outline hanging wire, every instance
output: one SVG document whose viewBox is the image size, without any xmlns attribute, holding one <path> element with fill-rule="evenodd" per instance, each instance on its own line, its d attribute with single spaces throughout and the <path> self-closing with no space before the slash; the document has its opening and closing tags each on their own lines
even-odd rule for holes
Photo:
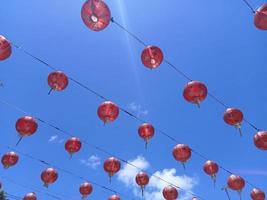
<svg viewBox="0 0 267 200">
<path fill-rule="evenodd" d="M 104 149 L 98 146 L 92 144 L 86 141 L 87 140 L 80 139 L 80 141 L 84 144 L 88 145 L 90 147 L 95 149 L 100 152 L 112 157 L 116 157 L 118 159 L 122 162 L 139 170 L 140 171 L 146 171 L 149 175 L 154 177 L 166 183 L 175 187 L 180 190 L 193 196 L 196 196 L 203 200 L 205 200 L 206 199 L 202 197 L 184 189 L 164 179 L 159 176 L 155 175 L 152 173 L 147 171 L 120 157 L 115 155 Z M 57 166 L 50 164 L 50 163 L 38 158 L 33 157 L 29 154 L 24 153 L 20 151 L 16 151 L 22 155 L 37 161 L 48 166 L 53 166 L 59 170 L 71 175 L 75 176 L 75 177 L 86 181 L 87 179 L 84 178 L 72 172 Z M 75 136 L 66 131 L 53 124 L 46 121 L 38 117 L 34 116 L 34 118 L 46 125 L 58 131 L 59 132 L 71 137 Z M 13 104 L 7 103 L 1 99 L 0 98 L 0 102 L 10 106 Z M 91 181 L 89 181 L 93 184 L 97 185 L 101 187 L 106 187 L 101 185 Z M 118 193 L 114 190 L 110 188 L 109 190 L 115 192 L 113 193 Z M 12 148 L 8 146 L 4 146 L 6 148 L 11 149 L 13 149 Z M 26 114 L 30 114 L 24 111 L 23 113 Z M 16 106 L 12 107 L 16 109 L 18 107 Z M 0 146 L 3 146 L 3 145 L 0 144 Z M 19 111 L 21 110 L 20 108 Z"/>
<path fill-rule="evenodd" d="M 80 141 L 85 144 L 92 148 L 93 148 L 109 156 L 114 157 L 115 157 L 124 163 L 133 167 L 141 171 L 146 171 L 131 163 L 124 159 L 119 157 L 120 156 L 115 155 L 104 149 L 100 147 L 90 143 L 80 138 Z M 73 135 L 67 131 L 49 122 L 38 117 L 34 116 L 34 118 L 46 125 L 58 131 L 59 132 L 71 137 L 74 137 L 74 135 Z M 190 192 L 188 192 L 182 188 L 181 188 L 178 186 L 176 186 L 170 182 L 167 181 L 147 171 L 147 173 L 156 178 L 168 184 L 172 185 L 178 189 L 185 191 L 190 194 L 194 196 L 198 196 L 199 198 L 204 200 L 204 198 L 200 196 Z M 0 98 L 0 102 L 9 106 L 19 111 L 21 111 L 22 110 L 24 114 L 30 114 L 25 111 L 17 107 L 18 106 L 13 106 L 12 104 L 8 103 Z M 197 151 L 193 149 L 191 149 L 193 153 L 194 153 L 204 160 L 209 160 L 207 157 Z M 159 129 L 154 129 L 163 134 L 165 134 L 173 141 L 177 143 L 181 143 L 175 139 Z M 221 165 L 217 163 L 220 168 L 229 174 L 234 174 L 229 170 L 225 168 Z M 260 188 L 258 187 L 246 180 L 244 181 L 249 184 L 251 186 L 256 188 Z M 40 160 L 39 162 L 45 162 L 41 160 Z M 46 164 L 48 163 L 43 163 Z"/>
<path fill-rule="evenodd" d="M 116 191 L 116 190 L 109 187 L 105 186 L 93 181 L 88 179 L 73 172 L 64 168 L 58 166 L 39 158 L 33 156 L 27 153 L 20 151 L 16 148 L 15 148 L 17 153 L 18 153 L 23 156 L 40 163 L 46 166 L 55 168 L 57 170 L 74 177 L 83 181 L 89 182 L 94 185 L 113 194 L 118 194 L 123 197 L 127 197 L 127 195 L 121 193 Z M 5 178 L 3 178 L 1 179 L 5 179 L 17 185 L 19 185 L 25 188 L 31 189 L 37 192 L 40 192 L 41 194 L 41 191 L 25 185 L 19 184 L 16 181 Z M 66 197 L 62 198 L 58 196 L 47 193 L 45 193 L 45 194 L 58 200 L 68 200 Z M 1 146 L 9 150 L 15 149 L 9 146 L 0 144 L 0 146 Z M 131 200 L 134 200 L 132 197 Z M 129 199 L 128 197 L 127 199 Z"/>
<path fill-rule="evenodd" d="M 1 180 L 5 180 L 9 182 L 22 188 L 24 188 L 28 190 L 30 190 L 37 193 L 40 193 L 48 197 L 58 200 L 71 200 L 65 197 L 60 197 L 60 195 L 49 192 L 44 191 L 31 186 L 19 183 L 16 181 L 12 179 L 6 177 L 0 176 L 1 178 Z"/>
<path fill-rule="evenodd" d="M 111 18 L 111 22 L 121 29 L 127 33 L 133 38 L 137 41 L 144 46 L 146 46 L 144 41 L 139 37 L 133 33 L 131 32 L 125 27 L 119 23 L 113 18 Z M 166 59 L 162 60 L 171 68 L 186 79 L 186 80 L 191 81 L 193 80 L 185 73 L 176 66 Z M 228 108 L 228 106 L 221 100 L 213 94 L 210 92 L 207 94 L 214 100 L 225 108 Z M 258 131 L 261 130 L 251 122 L 250 123 L 247 119 L 243 120 L 250 126 L 254 129 Z M 248 3 L 248 5 L 250 5 L 246 0 L 242 0 Z"/>
<path fill-rule="evenodd" d="M 252 12 L 254 15 L 256 12 L 251 4 L 246 0 L 242 0 Z"/>
</svg>

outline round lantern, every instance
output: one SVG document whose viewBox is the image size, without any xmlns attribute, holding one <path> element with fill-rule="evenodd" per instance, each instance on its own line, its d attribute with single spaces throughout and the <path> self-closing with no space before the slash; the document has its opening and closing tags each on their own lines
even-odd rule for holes
<svg viewBox="0 0 267 200">
<path fill-rule="evenodd" d="M 120 200 L 120 197 L 117 195 L 113 195 L 109 197 L 108 200 Z"/>
<path fill-rule="evenodd" d="M 209 160 L 207 161 L 206 162 L 203 167 L 204 172 L 208 175 L 211 176 L 212 180 L 214 181 L 214 185 L 215 185 L 216 179 L 216 174 L 218 173 L 219 169 L 219 168 L 218 164 L 213 161 Z"/>
<path fill-rule="evenodd" d="M 166 200 L 176 200 L 178 197 L 178 192 L 176 188 L 172 186 L 166 186 L 163 190 L 163 196 L 165 199 Z"/>
<path fill-rule="evenodd" d="M 0 35 L 0 61 L 7 59 L 11 54 L 12 52 L 11 44 L 10 43 L 4 36 Z"/>
<path fill-rule="evenodd" d="M 6 169 L 12 166 L 16 165 L 19 159 L 19 156 L 14 152 L 8 152 L 6 153 L 2 156 L 2 157 L 1 161 L 5 169 L 6 167 Z"/>
<path fill-rule="evenodd" d="M 75 153 L 77 153 L 81 148 L 82 144 L 79 138 L 73 137 L 69 139 L 68 139 L 65 144 L 65 149 L 70 155 L 71 156 Z"/>
<path fill-rule="evenodd" d="M 141 57 L 142 62 L 144 65 L 145 66 L 151 69 L 155 69 L 155 68 L 159 67 L 163 60 L 163 53 L 159 47 L 153 46 L 147 46 L 143 51 Z"/>
<path fill-rule="evenodd" d="M 265 200 L 265 194 L 262 190 L 255 188 L 251 191 L 250 195 L 251 199 L 254 200 Z"/>
<path fill-rule="evenodd" d="M 225 111 L 223 119 L 226 123 L 237 128 L 239 130 L 240 136 L 242 136 L 241 127 L 241 126 L 243 119 L 243 114 L 239 109 L 235 108 L 229 108 Z"/>
<path fill-rule="evenodd" d="M 202 101 L 204 101 L 206 99 L 208 92 L 206 85 L 204 83 L 197 81 L 192 81 L 188 83 L 187 84 L 184 89 L 183 94 L 184 97 L 186 101 L 190 102 L 191 103 L 199 105 L 197 106 L 199 107 Z"/>
<path fill-rule="evenodd" d="M 104 101 L 98 108 L 97 113 L 99 117 L 104 123 L 105 124 L 116 120 L 119 114 L 119 107 L 114 103 L 110 101 Z"/>
<path fill-rule="evenodd" d="M 256 147 L 262 150 L 267 150 L 267 131 L 259 131 L 259 133 L 258 131 L 254 137 L 254 143 Z"/>
<path fill-rule="evenodd" d="M 56 170 L 52 168 L 48 168 L 42 172 L 41 177 L 41 178 L 43 182 L 45 187 L 48 187 L 49 185 L 55 183 L 58 178 L 58 174 Z"/>
<path fill-rule="evenodd" d="M 136 180 L 137 185 L 139 185 L 141 189 L 142 193 L 142 197 L 144 192 L 145 187 L 149 182 L 149 176 L 144 172 L 139 172 L 136 176 L 135 180 Z"/>
<path fill-rule="evenodd" d="M 63 72 L 59 71 L 55 71 L 55 72 L 50 73 L 47 80 L 48 81 L 48 85 L 49 85 L 51 89 L 50 89 L 49 93 L 50 95 L 51 91 L 55 90 L 57 91 L 61 91 L 65 89 L 68 85 L 68 78 Z"/>
<path fill-rule="evenodd" d="M 102 0 L 87 0 L 83 5 L 81 12 L 81 16 L 84 23 L 88 28 L 94 31 L 100 31 L 104 29 L 109 25 L 111 18 L 111 14 L 109 8 L 106 3 Z"/>
<path fill-rule="evenodd" d="M 138 133 L 141 138 L 145 140 L 145 147 L 147 148 L 148 141 L 154 136 L 154 132 L 155 132 L 154 128 L 151 124 L 145 123 L 141 125 L 140 125 L 138 129 Z"/>
<path fill-rule="evenodd" d="M 267 3 L 264 4 L 256 10 L 254 18 L 254 23 L 257 28 L 263 30 L 267 30 Z"/>
<path fill-rule="evenodd" d="M 191 150 L 189 146 L 184 144 L 180 144 L 176 145 L 173 149 L 173 153 L 172 151 L 173 156 L 175 159 L 176 160 L 182 163 L 182 164 L 185 169 L 185 164 L 191 157 Z"/>
<path fill-rule="evenodd" d="M 121 167 L 120 161 L 117 159 L 113 157 L 108 158 L 106 161 L 105 159 L 104 166 L 103 165 L 104 169 L 108 174 L 110 178 L 111 181 L 111 177 L 119 171 Z"/>
<path fill-rule="evenodd" d="M 25 116 L 20 118 L 16 121 L 16 126 L 15 124 L 16 129 L 20 136 L 20 138 L 16 145 L 18 145 L 20 141 L 21 141 L 23 137 L 30 136 L 32 135 L 37 131 L 38 125 L 36 121 L 33 117 L 29 116 Z"/>
<path fill-rule="evenodd" d="M 80 186 L 79 190 L 82 196 L 82 199 L 86 199 L 92 192 L 93 191 L 93 187 L 90 183 L 86 182 L 84 184 L 83 182 Z"/>
<path fill-rule="evenodd" d="M 33 192 L 26 194 L 23 199 L 24 200 L 37 200 L 37 197 L 35 193 Z"/>
</svg>

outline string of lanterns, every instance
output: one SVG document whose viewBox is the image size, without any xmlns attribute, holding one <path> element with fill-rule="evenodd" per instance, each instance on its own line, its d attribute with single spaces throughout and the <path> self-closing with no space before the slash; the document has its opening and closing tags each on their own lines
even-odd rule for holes
<svg viewBox="0 0 267 200">
<path fill-rule="evenodd" d="M 108 6 L 103 1 L 95 0 L 89 0 L 83 5 L 82 18 L 90 29 L 97 31 L 103 30 L 108 24 L 111 18 L 110 12 Z M 186 85 L 184 92 L 184 98 L 191 103 L 197 104 L 199 106 L 202 101 L 207 97 L 207 88 L 203 83 L 196 81 L 191 81 Z M 151 68 L 156 68 L 162 63 L 163 57 L 162 51 L 157 47 L 147 47 L 142 54 L 142 61 L 145 66 Z M 105 102 L 98 108 L 102 107 L 98 114 L 105 124 L 106 123 L 113 121 L 118 117 L 119 112 L 119 108 L 113 105 L 115 103 L 109 102 Z M 62 90 L 66 88 L 68 84 L 68 77 L 62 72 L 54 72 L 48 80 L 51 90 Z M 240 110 L 232 108 L 229 112 L 228 108 L 224 115 L 225 122 L 236 127 L 240 130 L 241 124 L 244 116 Z M 2 36 L 0 38 L 0 59 L 3 60 L 7 58 L 11 55 L 11 47 L 9 42 Z M 179 148 L 173 148 L 183 156 L 176 158 L 175 153 L 173 152 L 175 159 L 183 163 L 190 159 L 191 155 L 191 149 L 185 145 Z M 255 145 L 259 148 L 265 150 L 267 149 L 266 145 L 267 135 L 266 131 L 260 131 L 255 135 L 254 140 Z M 255 15 L 255 25 L 259 23 L 263 28 L 262 24 L 266 26 L 266 18 L 261 17 L 266 15 L 267 6 L 262 6 L 257 11 Z M 232 174 L 228 180 L 228 185 L 231 189 L 240 191 L 245 186 L 239 178 L 231 178 Z M 36 130 L 32 133 L 33 128 L 32 123 L 27 130 L 18 131 L 22 139 L 23 137 L 32 135 Z M 237 181 L 239 186 L 233 186 L 233 184 L 229 184 L 229 180 L 233 180 L 230 183 Z M 147 142 L 151 137 L 148 139 L 144 138 Z M 105 13 L 109 10 L 109 14 Z M 2 51 L 2 47 L 4 47 L 4 51 Z M 71 150 L 72 147 L 67 147 Z M 58 74 L 62 74 L 59 77 Z M 71 153 L 69 154 L 75 153 L 75 151 Z M 88 21 L 89 18 L 90 24 Z"/>
<path fill-rule="evenodd" d="M 101 148 L 94 145 L 90 145 L 87 141 L 81 140 L 76 137 L 72 137 L 66 141 L 65 144 L 65 150 L 69 153 L 70 153 L 70 149 L 66 150 L 66 146 L 68 146 L 69 141 L 75 141 L 73 146 L 72 149 L 77 149 L 77 146 L 80 146 L 80 143 L 83 143 L 103 153 L 107 154 L 112 157 L 110 157 L 104 161 L 103 168 L 104 170 L 108 175 L 111 180 L 112 175 L 113 177 L 121 168 L 121 161 L 128 165 L 129 165 L 141 171 L 139 172 L 141 173 L 145 173 L 142 169 L 131 163 L 130 163 L 124 159 L 118 158 L 113 157 L 113 155 L 107 151 Z M 54 183 L 57 180 L 58 174 L 55 168 L 48 168 L 42 172 L 42 174 L 41 178 L 44 183 L 44 186 L 48 187 L 49 185 Z M 49 123 L 42 119 L 40 119 L 36 117 L 38 120 L 55 129 L 56 130 L 61 132 L 69 136 L 71 136 L 72 135 L 65 131 L 60 128 Z M 160 177 L 152 174 L 151 172 L 150 175 L 176 188 L 186 192 L 188 192 L 187 191 L 180 187 L 168 181 L 167 181 Z M 13 164 L 12 159 L 7 159 L 12 163 L 7 163 L 10 167 L 15 165 L 17 162 Z M 198 195 L 194 194 L 190 192 L 187 193 L 189 193 L 194 196 L 196 196 L 201 197 Z M 11 155 L 15 154 L 18 159 L 18 156 L 14 151 Z M 30 128 L 31 124 L 29 123 L 24 123 L 27 124 Z M 139 178 L 137 178 L 137 182 L 136 180 L 137 186 L 138 184 Z M 16 107 L 19 111 L 23 111 L 17 107 Z M 23 119 L 32 119 L 29 117 L 25 118 Z M 34 123 L 38 123 L 34 119 Z M 31 155 L 30 158 L 34 158 Z M 47 163 L 48 162 L 42 161 L 43 162 Z M 75 138 L 74 140 L 71 138 Z M 204 200 L 204 198 L 200 198 L 202 199 Z M 25 111 L 22 112 L 26 113 Z M 8 153 L 5 154 L 9 154 L 9 151 Z M 26 156 L 28 155 L 23 154 Z"/>
</svg>

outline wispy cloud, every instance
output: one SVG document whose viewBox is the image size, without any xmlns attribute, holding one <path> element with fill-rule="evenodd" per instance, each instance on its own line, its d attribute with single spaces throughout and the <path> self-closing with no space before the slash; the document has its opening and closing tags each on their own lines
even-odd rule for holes
<svg viewBox="0 0 267 200">
<path fill-rule="evenodd" d="M 93 169 L 96 169 L 101 163 L 101 159 L 96 155 L 91 155 L 90 157 L 86 159 L 82 159 L 80 160 L 81 164 L 82 164 Z"/>
<path fill-rule="evenodd" d="M 179 199 L 184 200 L 188 200 L 192 198 L 191 194 L 193 189 L 198 183 L 198 178 L 194 177 L 191 177 L 183 175 L 180 176 L 176 174 L 176 169 L 173 168 L 169 169 L 164 169 L 161 171 L 156 171 L 153 175 L 160 177 L 165 180 L 182 188 L 187 192 L 180 191 L 181 195 L 180 194 Z M 132 188 L 133 194 L 140 197 L 140 188 L 136 185 L 135 180 L 136 175 L 139 171 L 133 167 L 128 165 L 124 165 L 122 169 L 118 174 L 118 180 L 124 183 L 127 187 Z M 148 185 L 145 190 L 144 199 L 147 200 L 163 200 L 162 194 L 162 190 L 168 183 L 161 181 L 157 178 L 151 175 L 150 180 Z M 128 161 L 131 163 L 140 168 L 144 170 L 148 169 L 150 165 L 148 161 L 142 156 L 138 156 L 136 159 Z"/>
<path fill-rule="evenodd" d="M 147 110 L 143 108 L 142 107 L 142 106 L 134 102 L 130 103 L 128 106 L 127 104 L 127 108 L 136 113 L 138 117 L 143 117 L 147 115 L 148 115 L 148 110 Z"/>
<path fill-rule="evenodd" d="M 245 169 L 243 170 L 238 170 L 237 172 L 240 174 L 248 175 L 263 176 L 267 176 L 267 170 L 250 169 Z"/>
<path fill-rule="evenodd" d="M 50 137 L 48 142 L 51 143 L 57 140 L 58 139 L 58 135 L 54 135 Z"/>
</svg>

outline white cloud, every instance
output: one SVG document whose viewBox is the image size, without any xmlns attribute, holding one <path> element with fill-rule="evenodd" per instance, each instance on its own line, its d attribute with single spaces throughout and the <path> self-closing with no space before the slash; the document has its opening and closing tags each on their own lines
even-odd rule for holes
<svg viewBox="0 0 267 200">
<path fill-rule="evenodd" d="M 49 138 L 49 142 L 51 143 L 58 139 L 58 135 L 54 135 Z"/>
<path fill-rule="evenodd" d="M 127 108 L 136 113 L 138 117 L 140 117 L 148 115 L 148 110 L 142 108 L 142 106 L 134 102 L 130 103 L 127 107 Z"/>
<path fill-rule="evenodd" d="M 145 190 L 144 197 L 145 200 L 163 200 L 162 192 L 163 188 L 169 184 L 157 178 L 158 176 L 166 181 L 178 186 L 188 192 L 179 191 L 179 200 L 191 200 L 192 196 L 191 194 L 193 189 L 198 183 L 198 178 L 194 177 L 190 177 L 185 175 L 177 175 L 176 169 L 173 168 L 169 169 L 164 169 L 161 171 L 157 171 L 150 177 L 150 181 Z M 127 187 L 132 188 L 134 195 L 140 197 L 141 193 L 140 192 L 140 188 L 136 185 L 135 181 L 135 177 L 139 170 L 129 165 L 124 165 L 122 169 L 118 174 L 118 180 L 124 183 Z M 142 156 L 138 156 L 136 159 L 128 161 L 131 163 L 140 168 L 144 170 L 148 169 L 150 165 L 148 161 Z"/>
<path fill-rule="evenodd" d="M 96 155 L 94 155 L 90 156 L 90 157 L 86 159 L 82 159 L 80 160 L 81 164 L 82 164 L 88 167 L 95 169 L 101 164 L 101 162 L 100 158 Z"/>
</svg>

